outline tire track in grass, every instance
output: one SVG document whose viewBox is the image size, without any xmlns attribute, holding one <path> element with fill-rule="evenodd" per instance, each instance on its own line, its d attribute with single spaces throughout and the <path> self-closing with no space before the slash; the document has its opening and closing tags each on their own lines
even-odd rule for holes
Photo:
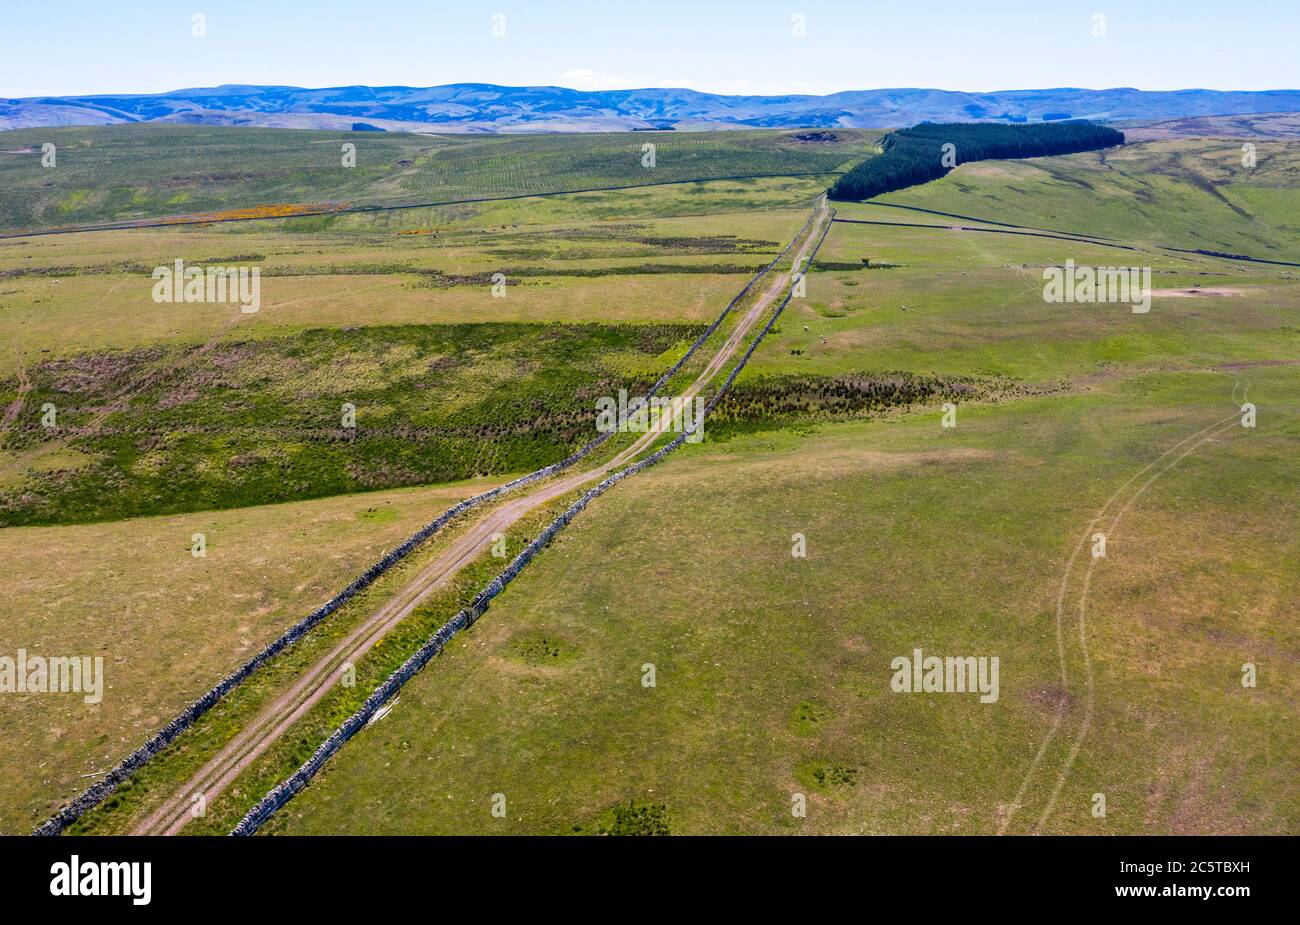
<svg viewBox="0 0 1300 925">
<path fill-rule="evenodd" d="M 1078 611 L 1078 634 L 1085 675 L 1085 709 L 1083 718 L 1066 761 L 1060 771 L 1046 806 L 1033 831 L 1038 834 L 1053 812 L 1058 798 L 1067 780 L 1092 724 L 1095 706 L 1094 677 L 1088 647 L 1086 627 L 1088 595 L 1097 557 L 1092 557 L 1083 578 Z M 1180 453 L 1163 468 L 1150 477 L 1129 499 L 1121 510 L 1117 512 L 1105 533 L 1108 540 L 1115 534 L 1123 517 L 1154 482 L 1202 446 L 1238 424 L 1238 415 L 1234 413 L 1229 419 Z"/>
<path fill-rule="evenodd" d="M 1123 516 L 1141 496 L 1151 484 L 1204 444 L 1240 420 L 1238 411 L 1181 440 L 1127 479 L 1108 499 L 1089 522 L 1071 553 L 1061 580 L 1055 608 L 1055 633 L 1061 683 L 1061 692 L 1053 720 L 996 832 L 1004 835 L 1024 803 L 1027 793 L 1068 712 L 1069 696 L 1069 675 L 1065 636 L 1065 607 L 1069 589 L 1078 558 L 1107 514 L 1131 486 L 1152 470 L 1166 463 L 1133 493 L 1114 516 L 1104 533 L 1109 541 Z M 1094 682 L 1086 635 L 1086 615 L 1087 595 L 1097 558 L 1092 556 L 1083 578 L 1079 608 L 1079 643 L 1083 658 L 1085 685 L 1085 712 L 1079 731 L 1046 805 L 1033 830 L 1038 832 L 1050 816 L 1090 728 L 1095 708 Z"/>
<path fill-rule="evenodd" d="M 1116 517 L 1106 534 L 1108 539 L 1121 517 L 1154 480 L 1220 432 L 1238 419 L 1235 413 L 1224 420 L 1208 426 L 1181 441 L 1127 480 L 1092 518 L 1070 555 L 1058 592 L 1055 610 L 1055 628 L 1061 684 L 1061 693 L 1051 726 L 1039 747 L 997 831 L 998 835 L 1005 834 L 1016 814 L 1023 806 L 1028 789 L 1065 718 L 1069 697 L 1069 676 L 1064 634 L 1065 606 L 1072 575 L 1079 555 L 1108 511 L 1134 482 L 1190 442 L 1201 440 L 1182 453 L 1135 492 Z M 1085 574 L 1079 612 L 1079 642 L 1084 659 L 1086 696 L 1084 720 L 1044 811 L 1033 830 L 1038 831 L 1050 816 L 1063 786 L 1090 728 L 1094 711 L 1094 683 L 1086 636 L 1086 597 L 1096 559 L 1092 558 Z M 1074 232 L 1049 232 L 961 215 L 886 203 L 870 203 L 949 217 L 978 221 L 1020 231 L 1013 232 L 1045 237 L 1059 237 Z M 989 229 L 836 219 L 845 223 L 880 225 L 902 224 L 906 227 L 924 227 L 948 230 L 975 231 L 995 231 Z M 1079 242 L 1134 250 L 1141 250 L 1110 239 L 1084 239 Z M 1236 377 L 1231 400 L 1235 403 L 1242 380 Z M 1080 314 L 1081 320 L 1094 321 Z"/>
</svg>

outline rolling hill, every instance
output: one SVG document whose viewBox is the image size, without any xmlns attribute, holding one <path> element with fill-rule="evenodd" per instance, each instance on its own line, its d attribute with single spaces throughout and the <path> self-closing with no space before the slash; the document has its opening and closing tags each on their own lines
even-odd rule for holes
<svg viewBox="0 0 1300 925">
<path fill-rule="evenodd" d="M 329 129 L 371 129 L 450 132 L 614 131 L 715 127 L 893 127 L 924 121 L 977 121 L 1030 122 L 1072 118 L 1100 120 L 1163 120 L 1213 115 L 1300 111 L 1300 90 L 1216 91 L 1194 89 L 1158 92 L 1124 88 L 1098 90 L 1065 88 L 974 93 L 914 88 L 849 91 L 822 96 L 727 96 L 682 89 L 583 91 L 551 86 L 517 87 L 464 83 L 425 88 L 356 86 L 313 89 L 284 86 L 226 85 L 149 94 L 0 99 L 0 129 L 65 125 L 87 125 L 146 122 Z"/>
</svg>

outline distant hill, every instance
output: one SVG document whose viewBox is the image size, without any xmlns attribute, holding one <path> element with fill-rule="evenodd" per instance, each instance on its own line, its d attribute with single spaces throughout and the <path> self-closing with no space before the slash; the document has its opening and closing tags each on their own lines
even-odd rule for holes
<svg viewBox="0 0 1300 925">
<path fill-rule="evenodd" d="M 1300 112 L 1282 112 L 1278 113 L 1248 114 L 1183 118 L 1164 121 L 1135 122 L 1124 126 L 1128 139 L 1136 141 L 1164 140 L 1174 138 L 1205 137 L 1271 139 L 1290 139 L 1300 137 Z"/>
<path fill-rule="evenodd" d="M 228 85 L 155 94 L 0 99 L 0 128 L 152 122 L 350 130 L 360 122 L 373 129 L 459 133 L 610 131 L 654 129 L 752 127 L 898 127 L 922 121 L 1036 122 L 1072 118 L 1104 121 L 1181 119 L 1208 116 L 1300 111 L 1300 91 L 1145 91 L 1129 88 L 1094 90 L 1068 88 L 971 93 L 929 89 L 891 89 L 848 91 L 822 96 L 727 96 L 680 89 L 581 91 L 557 87 L 506 87 L 487 84 L 454 84 L 429 88 L 360 86 L 312 89 L 283 86 Z"/>
</svg>

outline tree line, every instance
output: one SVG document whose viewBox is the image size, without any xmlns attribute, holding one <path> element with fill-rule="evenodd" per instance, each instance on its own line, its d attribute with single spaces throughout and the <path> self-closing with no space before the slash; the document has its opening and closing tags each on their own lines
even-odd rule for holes
<svg viewBox="0 0 1300 925">
<path fill-rule="evenodd" d="M 829 191 L 830 199 L 861 200 L 940 178 L 960 163 L 989 159 L 1007 159 L 1066 154 L 1123 145 L 1123 132 L 1082 120 L 1027 125 L 1007 125 L 991 123 L 924 123 L 888 134 L 881 140 L 882 153 L 857 165 L 839 178 Z"/>
</svg>

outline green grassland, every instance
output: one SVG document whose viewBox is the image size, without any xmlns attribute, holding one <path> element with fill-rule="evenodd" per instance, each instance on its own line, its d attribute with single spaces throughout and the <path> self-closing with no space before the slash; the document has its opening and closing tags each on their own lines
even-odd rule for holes
<svg viewBox="0 0 1300 925">
<path fill-rule="evenodd" d="M 761 190 L 756 213 L 731 212 L 731 183 L 693 194 L 679 191 L 702 214 L 664 218 L 554 221 L 552 216 L 500 225 L 458 217 L 422 235 L 393 231 L 331 234 L 288 229 L 289 223 L 238 223 L 215 229 L 150 229 L 15 240 L 0 249 L 0 326 L 13 348 L 0 358 L 0 402 L 29 390 L 0 452 L 0 519 L 9 525 L 84 521 L 271 502 L 533 469 L 563 456 L 592 435 L 590 413 L 596 397 L 645 387 L 798 228 L 806 214 L 782 187 Z M 230 305 L 153 303 L 151 267 L 169 266 L 178 254 L 191 265 L 254 265 L 264 274 L 262 310 L 246 316 Z M 358 409 L 355 434 L 340 426 L 345 401 Z M 42 427 L 41 408 L 58 408 L 59 428 Z M 492 293 L 495 272 L 508 280 L 504 298 Z M 602 215 L 621 194 L 602 193 Z"/>
<path fill-rule="evenodd" d="M 509 196 L 735 176 L 833 172 L 869 153 L 879 133 L 855 130 L 837 131 L 837 142 L 799 141 L 792 132 L 766 130 L 707 133 L 656 132 L 596 135 L 488 136 L 349 133 L 250 128 L 141 125 L 28 129 L 0 133 L 0 228 L 17 229 L 132 220 L 288 204 L 327 203 L 354 206 Z M 41 167 L 41 148 L 46 142 L 56 145 L 56 166 Z M 342 145 L 356 145 L 356 166 L 343 167 Z M 642 166 L 644 144 L 655 145 L 654 167 Z"/>
<path fill-rule="evenodd" d="M 946 376 L 1005 376 L 1040 386 L 1114 370 L 1205 366 L 1224 358 L 1259 360 L 1291 355 L 1300 343 L 1293 321 L 1300 306 L 1300 290 L 1285 269 L 1258 267 L 1209 258 L 1132 252 L 1064 241 L 959 231 L 838 224 L 819 259 L 847 264 L 866 258 L 895 265 L 891 268 L 817 273 L 817 284 L 781 323 L 787 335 L 760 348 L 747 375 L 808 373 L 824 375 L 852 372 L 868 356 L 872 367 Z M 1082 266 L 1150 265 L 1154 293 L 1150 313 L 1135 315 L 1127 305 L 1044 303 L 1042 267 L 1072 259 Z M 1210 291 L 1193 297 L 1160 294 L 1195 287 Z M 839 210 L 846 216 L 862 215 L 869 207 Z"/>
<path fill-rule="evenodd" d="M 42 363 L 28 369 L 30 406 L 63 408 L 57 428 L 46 429 L 33 414 L 10 433 L 6 449 L 16 462 L 44 460 L 50 443 L 78 455 L 79 465 L 52 470 L 47 467 L 0 493 L 0 520 L 9 525 L 65 523 L 245 506 L 531 470 L 562 458 L 595 436 L 593 410 L 598 396 L 645 392 L 656 374 L 628 375 L 624 369 L 664 369 L 703 328 L 687 325 L 565 325 L 478 324 L 369 327 L 353 331 L 315 329 L 286 338 L 226 341 L 206 352 L 153 348 L 127 353 L 96 353 Z M 150 371 L 183 365 L 185 375 L 149 378 Z M 121 400 L 121 381 L 146 383 Z"/>
<path fill-rule="evenodd" d="M 77 824 L 77 833 L 110 833 L 124 831 L 178 787 L 290 679 L 390 595 L 456 534 L 450 531 L 439 535 L 377 584 L 348 605 L 267 669 L 233 692 L 179 741 L 138 773 L 99 808 Z M 501 561 L 482 552 L 474 563 L 437 591 L 359 663 L 356 688 L 333 691 L 294 725 L 295 729 L 244 770 L 225 794 L 211 802 L 206 818 L 191 825 L 186 832 L 217 833 L 228 831 L 259 795 L 299 765 L 343 718 L 356 708 L 375 683 L 403 661 L 412 648 L 461 607 L 501 568 Z M 510 528 L 508 549 L 515 550 L 570 501 L 561 497 Z M 571 653 L 551 640 L 535 640 L 521 648 L 521 657 L 565 660 Z M 677 388 L 694 378 L 706 358 L 702 355 L 688 362 L 669 386 Z M 601 822 L 619 832 L 635 825 L 653 825 L 635 811 L 630 817 Z M 617 451 L 629 438 L 617 437 L 590 458 L 595 462 Z M 720 341 L 726 334 L 725 328 L 713 336 Z"/>
<path fill-rule="evenodd" d="M 131 350 L 162 344 L 202 344 L 226 332 L 239 337 L 282 336 L 311 328 L 494 321 L 589 323 L 710 321 L 754 269 L 766 263 L 802 223 L 817 184 L 764 181 L 763 185 L 715 183 L 591 195 L 592 203 L 553 199 L 505 202 L 515 213 L 475 216 L 476 206 L 382 214 L 402 216 L 408 227 L 374 228 L 375 215 L 326 216 L 338 233 L 296 228 L 297 222 L 275 221 L 0 240 L 0 341 L 0 377 L 13 377 L 20 366 L 43 358 L 106 350 Z M 261 268 L 262 308 L 243 316 L 227 305 L 153 303 L 151 271 L 180 257 L 191 265 L 241 265 Z M 507 275 L 507 297 L 494 299 L 489 280 L 497 272 Z M 626 198 L 628 215 L 617 211 Z"/>
<path fill-rule="evenodd" d="M 1293 481 L 1300 399 L 1300 288 L 1281 271 L 1169 259 L 1170 284 L 1205 279 L 1244 290 L 1240 296 L 1156 299 L 1148 316 L 1121 306 L 1049 306 L 1024 265 L 1092 255 L 1066 242 L 838 224 L 822 259 L 878 254 L 911 268 L 816 273 L 741 380 L 742 387 L 814 370 L 820 374 L 1006 376 L 1019 386 L 991 400 L 958 400 L 958 427 L 944 431 L 937 402 L 812 424 L 781 419 L 706 441 L 619 487 L 575 523 L 470 633 L 467 642 L 410 683 L 394 711 L 358 736 L 270 826 L 275 833 L 553 833 L 651 829 L 683 833 L 993 833 L 1002 823 L 1060 702 L 1066 718 L 1008 831 L 1033 830 L 1083 721 L 1086 700 L 1076 624 L 1065 626 L 1070 683 L 1062 687 L 1055 644 L 1054 605 L 1070 550 L 1109 495 L 1169 447 L 1236 410 L 1246 394 L 1264 414 L 1256 431 L 1232 426 L 1154 482 L 1127 513 L 1092 584 L 1086 632 L 1095 682 L 1092 724 L 1042 832 L 1292 832 L 1300 822 L 1300 793 L 1287 768 L 1297 750 L 1295 586 L 1286 579 L 1300 562 Z M 919 647 L 932 654 L 999 655 L 1001 699 L 891 693 L 889 660 Z M 1247 661 L 1270 679 L 1249 691 L 1238 680 Z M 540 638 L 565 658 L 526 658 Z M 792 534 L 806 535 L 808 558 L 791 557 Z M 791 816 L 792 794 L 807 796 L 807 819 Z M 1091 816 L 1095 792 L 1107 794 L 1108 817 Z M 506 794 L 506 818 L 491 815 L 492 794 Z M 656 687 L 642 686 L 643 665 L 655 665 Z"/>
<path fill-rule="evenodd" d="M 1259 406 L 1259 428 L 1226 430 L 1153 484 L 1128 513 L 1092 586 L 1086 631 L 1095 683 L 1092 723 L 1045 832 L 1288 832 L 1300 825 L 1300 794 L 1288 770 L 1297 751 L 1296 529 L 1293 462 L 1299 440 L 1300 290 L 1296 270 L 1159 250 L 1192 246 L 1294 260 L 1290 147 L 1263 144 L 1255 177 L 1238 177 L 1216 143 L 1174 141 L 1091 155 L 964 166 L 944 180 L 886 198 L 963 215 L 1122 239 L 1140 249 L 946 228 L 991 225 L 866 204 L 836 204 L 840 215 L 894 226 L 835 224 L 807 281 L 706 429 L 707 439 L 605 494 L 526 570 L 477 625 L 405 688 L 395 709 L 352 741 L 271 825 L 272 832 L 992 832 L 1000 825 L 1060 702 L 1067 718 L 1009 831 L 1032 830 L 1084 717 L 1083 654 L 1067 624 L 1069 683 L 1061 685 L 1053 615 L 1069 551 L 1113 491 L 1169 447 L 1250 400 Z M 565 454 L 580 438 L 595 395 L 652 380 L 800 226 L 824 178 L 718 181 L 406 210 L 0 240 L 0 407 L 25 400 L 0 445 L 0 485 L 11 522 L 112 521 L 0 528 L 0 557 L 12 564 L 0 648 L 106 654 L 110 694 L 96 710 L 58 698 L 25 697 L 6 718 L 0 831 L 23 831 L 149 735 L 190 699 L 459 496 Z M 640 173 L 640 144 L 655 141 L 658 162 L 731 176 L 860 157 L 875 135 L 855 132 L 824 150 L 776 132 L 484 138 L 138 127 L 147 131 L 68 129 L 68 188 L 26 177 L 14 221 L 48 225 L 304 201 L 400 201 L 443 197 L 421 187 L 432 178 L 465 196 L 581 187 Z M 232 696 L 78 829 L 119 833 L 180 784 L 257 709 L 451 538 L 441 536 Z M 221 832 L 288 771 L 401 659 L 501 566 L 484 555 L 363 661 L 358 688 L 336 691 L 244 775 L 193 831 Z M 1146 316 L 1117 305 L 1047 305 L 1041 270 L 1071 257 L 1088 265 L 1151 265 L 1157 293 Z M 150 269 L 175 260 L 262 267 L 263 309 L 152 303 Z M 930 653 L 1000 656 L 1002 698 L 891 694 L 889 660 L 920 646 Z M 91 429 L 59 443 L 42 439 L 35 416 L 48 400 Z M 144 149 L 164 139 L 135 204 L 120 201 Z M 342 140 L 357 141 L 359 174 L 342 181 L 329 164 Z M 342 402 L 357 405 L 356 437 L 338 430 Z M 510 532 L 522 541 L 554 511 L 553 504 Z M 210 534 L 208 558 L 189 555 L 193 531 Z M 1240 687 L 1242 663 L 1258 664 L 1259 688 Z M 942 402 L 958 405 L 956 430 L 939 427 Z M 1096 791 L 1108 794 L 1108 819 L 1087 812 Z M 808 558 L 790 557 L 792 533 L 806 534 Z M 808 797 L 807 819 L 790 815 L 793 793 Z M 491 816 L 492 793 L 507 795 L 507 818 Z M 192 198 L 168 205 L 166 176 Z M 504 299 L 490 293 L 493 272 L 509 279 Z M 0 172 L 27 157 L 0 153 Z"/>
<path fill-rule="evenodd" d="M 106 653 L 110 705 L 91 710 L 59 699 L 25 698 L 11 728 L 13 786 L 0 811 L 0 831 L 22 832 L 144 739 L 191 698 L 352 578 L 364 565 L 471 489 L 416 488 L 411 496 L 372 490 L 376 485 L 431 481 L 438 444 L 458 440 L 468 469 L 503 467 L 507 455 L 549 463 L 572 446 L 571 414 L 618 384 L 645 383 L 673 361 L 687 338 L 718 311 L 803 223 L 816 184 L 774 181 L 709 183 L 593 195 L 559 208 L 560 199 L 516 201 L 517 214 L 476 217 L 478 206 L 394 213 L 419 219 L 386 229 L 358 214 L 329 232 L 277 221 L 13 239 L 0 243 L 0 323 L 7 336 L 0 404 L 24 395 L 23 413 L 5 432 L 5 490 L 24 504 L 52 491 L 48 514 L 63 521 L 173 508 L 167 516 L 0 530 L 21 589 L 3 623 L 8 647 Z M 93 828 L 115 832 L 199 761 L 302 662 L 290 659 L 230 702 L 153 777 L 136 779 Z M 149 269 L 179 257 L 196 264 L 252 263 L 264 269 L 262 311 L 244 316 L 229 306 L 154 304 Z M 74 423 L 123 392 L 133 399 L 71 445 L 30 441 L 41 403 L 51 397 Z M 500 564 L 492 559 L 470 571 L 390 648 L 398 656 Z M 352 458 L 370 425 L 382 440 L 405 447 L 406 475 L 385 452 L 361 482 Z M 252 771 L 253 788 L 266 785 L 301 760 L 305 733 Z M 337 619 L 294 658 L 306 659 L 374 606 L 390 581 Z M 211 507 L 331 492 L 329 468 L 363 493 L 221 511 Z M 358 444 L 330 433 L 344 399 L 358 406 Z M 326 731 L 355 703 L 330 701 L 312 720 Z M 485 274 L 509 272 L 506 297 L 493 298 Z M 188 546 L 196 529 L 208 535 L 208 558 L 193 559 Z M 499 451 L 488 434 L 453 424 L 494 419 Z M 380 677 L 391 665 L 382 656 L 364 668 L 364 682 Z M 16 777 L 31 754 L 41 755 L 39 774 Z M 108 470 L 118 490 L 95 492 Z M 312 408 L 329 413 L 319 430 Z"/>
<path fill-rule="evenodd" d="M 1144 378 L 1112 392 L 967 412 L 955 435 L 941 436 L 936 413 L 909 420 L 831 425 L 809 438 L 786 433 L 744 438 L 653 470 L 572 529 L 470 634 L 468 647 L 450 653 L 408 686 L 400 704 L 380 723 L 360 735 L 271 828 L 281 833 L 539 833 L 572 831 L 626 800 L 662 804 L 675 833 L 992 833 L 1049 726 L 1061 690 L 1053 643 L 1052 606 L 1067 551 L 1107 493 L 1162 450 L 1229 409 L 1230 380 L 1208 375 Z M 1294 594 L 1280 572 L 1298 561 L 1287 459 L 1296 444 L 1295 383 L 1274 370 L 1254 380 L 1278 400 L 1278 418 L 1266 433 L 1227 438 L 1148 497 L 1097 583 L 1089 630 L 1097 681 L 1095 726 L 1046 832 L 1293 832 L 1300 806 L 1285 756 L 1296 751 Z M 1002 667 L 1000 701 L 986 706 L 971 697 L 891 694 L 889 661 L 918 647 L 935 654 L 999 655 Z M 517 659 L 513 640 L 545 634 L 576 653 L 564 664 L 533 666 Z M 1270 685 L 1246 692 L 1238 682 L 1241 663 L 1265 663 Z M 1029 825 L 1044 805 L 1042 781 L 1025 802 Z M 1108 794 L 1108 819 L 1090 817 L 1091 793 Z M 808 559 L 789 555 L 794 532 L 807 535 Z M 1071 688 L 1070 731 L 1080 722 L 1082 693 Z M 507 794 L 507 818 L 490 815 L 493 793 Z M 808 797 L 807 819 L 790 815 L 795 792 Z M 656 667 L 656 687 L 640 684 L 646 663 Z M 1066 749 L 1056 748 L 1047 759 L 1054 775 Z M 1250 488 L 1223 492 L 1224 479 Z"/>
<path fill-rule="evenodd" d="M 300 301 L 311 285 L 330 280 L 339 296 L 363 286 L 399 286 L 419 312 L 429 291 L 482 307 L 521 300 L 554 320 L 556 299 L 574 300 L 590 283 L 612 277 L 598 292 L 637 297 L 638 287 L 657 283 L 663 306 L 642 298 L 631 327 L 461 324 L 380 326 L 384 316 L 346 316 L 343 329 L 296 328 L 279 319 L 278 302 L 237 324 L 210 350 L 194 344 L 48 357 L 26 369 L 31 409 L 52 402 L 70 431 L 115 399 L 121 382 L 144 378 L 152 370 L 184 366 L 184 370 L 134 394 L 128 407 L 108 417 L 102 433 L 60 441 L 80 463 L 51 474 L 51 435 L 29 414 L 11 436 L 5 511 L 10 523 L 64 521 L 254 503 L 534 467 L 581 441 L 592 396 L 645 385 L 698 328 L 645 324 L 658 312 L 704 320 L 755 266 L 738 265 L 743 274 L 717 274 L 717 264 L 697 264 L 711 251 L 735 260 L 765 261 L 775 242 L 726 236 L 658 236 L 607 226 L 603 259 L 594 259 L 578 229 L 550 230 L 551 256 L 526 255 L 558 275 L 549 279 L 508 272 L 523 285 L 505 300 L 491 300 L 482 277 L 504 244 L 532 231 L 483 237 L 478 255 L 468 243 L 448 244 L 449 254 L 378 244 L 342 248 L 321 274 L 319 247 L 307 253 L 293 234 L 258 240 L 279 253 L 259 255 L 275 290 Z M 53 261 L 16 279 L 34 295 L 9 316 L 22 344 L 32 339 L 30 319 L 51 333 L 39 342 L 69 351 L 77 342 L 58 338 L 64 326 L 42 311 L 57 286 L 56 305 L 75 316 L 78 296 L 96 300 L 105 334 L 135 336 L 159 308 L 139 298 L 149 284 L 143 273 L 100 274 L 96 262 L 112 255 L 101 251 L 83 265 Z M 789 393 L 790 381 L 760 387 L 745 385 L 718 414 L 719 422 L 753 415 L 740 407 L 765 403 L 773 389 Z M 676 272 L 694 265 L 705 269 L 715 295 L 675 309 L 671 300 L 697 276 Z M 818 348 L 808 343 L 783 374 L 837 376 L 854 370 L 817 365 Z M 191 339 L 199 316 L 232 317 L 228 308 L 189 306 L 160 310 L 185 319 Z M 159 258 L 175 241 L 173 232 L 131 232 Z M 355 436 L 338 427 L 339 408 L 344 401 L 357 405 L 361 424 Z M 840 256 L 855 231 L 847 227 L 827 251 Z M 794 382 L 798 394 L 824 391 L 832 382 Z M 663 265 L 623 255 L 658 248 Z M 891 270 L 886 279 L 915 289 L 919 279 Z M 119 305 L 141 324 L 108 323 Z M 830 318 L 846 314 L 817 301 L 810 308 Z M 191 253 L 220 245 L 198 234 Z M 23 467 L 39 472 L 38 486 L 19 479 Z M 855 284 L 853 273 L 843 275 L 843 293 Z M 647 266 L 665 266 L 669 274 L 646 273 Z M 96 489 L 107 482 L 117 489 L 107 496 Z M 680 250 L 703 250 L 706 254 L 674 256 Z M 96 328 L 85 324 L 82 337 L 96 336 Z M 801 300 L 790 312 L 809 313 Z M 773 214 L 786 226 L 791 216 Z"/>
<path fill-rule="evenodd" d="M 0 557 L 6 565 L 5 597 L 0 624 L 0 649 L 11 656 L 21 646 L 33 654 L 72 653 L 104 657 L 105 695 L 93 709 L 76 696 L 9 695 L 0 719 L 3 759 L 0 763 L 0 832 L 21 835 L 86 787 L 92 775 L 120 760 L 211 685 L 347 584 L 356 574 L 452 504 L 491 485 L 480 482 L 366 493 L 303 502 L 69 526 L 0 529 Z M 206 556 L 197 559 L 190 551 L 196 531 L 206 536 Z"/>
<path fill-rule="evenodd" d="M 795 422 L 850 417 L 891 407 L 895 402 L 821 400 L 808 392 L 859 382 L 905 381 L 933 387 L 932 406 L 946 399 L 1003 399 L 1069 390 L 1072 385 L 1144 370 L 1200 369 L 1232 356 L 1236 362 L 1276 362 L 1300 351 L 1300 333 L 1292 323 L 1300 309 L 1300 292 L 1290 271 L 1192 255 L 1129 251 L 1079 242 L 1007 235 L 990 228 L 990 233 L 930 228 L 838 224 L 818 257 L 820 266 L 807 298 L 794 300 L 780 324 L 780 335 L 759 348 L 731 398 L 720 407 L 711 434 L 727 437 L 732 417 L 744 429 L 783 427 Z M 1135 316 L 1128 306 L 1044 304 L 1042 269 L 1071 259 L 1082 265 L 1104 266 L 1139 262 L 1151 266 L 1154 294 L 1150 313 Z M 883 222 L 910 222 L 909 214 L 866 204 L 840 206 L 840 217 Z M 1202 289 L 1198 297 L 1176 294 L 1189 287 Z"/>
<path fill-rule="evenodd" d="M 1126 241 L 1197 250 L 1202 249 L 1300 263 L 1300 148 L 1288 141 L 1256 141 L 1256 167 L 1244 167 L 1240 140 L 1187 139 L 1135 144 L 1116 150 L 1010 162 L 981 162 L 964 165 L 940 181 L 880 197 L 880 202 L 897 203 L 1014 224 L 1105 236 Z"/>
</svg>

